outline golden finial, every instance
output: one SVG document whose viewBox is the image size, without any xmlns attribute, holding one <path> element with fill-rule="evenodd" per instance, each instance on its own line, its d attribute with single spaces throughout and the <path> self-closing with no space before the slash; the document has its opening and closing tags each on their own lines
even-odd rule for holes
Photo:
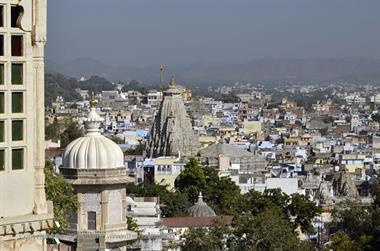
<svg viewBox="0 0 380 251">
<path fill-rule="evenodd" d="M 92 92 L 90 102 L 90 108 L 96 108 L 97 102 L 97 100 L 95 98 L 94 92 Z"/>
<path fill-rule="evenodd" d="M 175 88 L 176 84 L 175 81 L 174 76 L 173 76 L 170 81 L 169 84 L 169 88 Z"/>
<path fill-rule="evenodd" d="M 160 68 L 160 90 L 162 93 L 163 89 L 163 75 L 164 67 L 161 63 Z"/>
</svg>

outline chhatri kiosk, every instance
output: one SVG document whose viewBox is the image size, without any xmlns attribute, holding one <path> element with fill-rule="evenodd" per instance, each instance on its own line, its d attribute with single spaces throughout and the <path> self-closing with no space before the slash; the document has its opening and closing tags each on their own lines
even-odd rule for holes
<svg viewBox="0 0 380 251">
<path fill-rule="evenodd" d="M 63 165 L 60 169 L 66 180 L 72 184 L 77 195 L 79 205 L 76 214 L 72 215 L 70 228 L 65 235 L 60 236 L 60 240 L 68 245 L 81 250 L 103 250 L 107 249 L 118 250 L 126 250 L 127 241 L 137 239 L 137 233 L 127 230 L 127 217 L 126 184 L 129 183 L 124 165 L 124 156 L 120 147 L 111 140 L 107 138 L 100 133 L 99 128 L 103 119 L 97 114 L 95 106 L 96 102 L 92 99 L 91 104 L 91 109 L 85 121 L 86 135 L 75 140 L 67 146 L 63 158 Z"/>
</svg>

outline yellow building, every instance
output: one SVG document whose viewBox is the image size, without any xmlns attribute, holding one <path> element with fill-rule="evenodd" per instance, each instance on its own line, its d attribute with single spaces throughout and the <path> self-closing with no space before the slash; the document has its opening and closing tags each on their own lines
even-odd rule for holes
<svg viewBox="0 0 380 251">
<path fill-rule="evenodd" d="M 170 190 L 174 189 L 175 181 L 183 169 L 183 168 L 185 164 L 179 162 L 179 158 L 173 157 L 161 157 L 153 159 L 154 167 L 154 180 L 155 184 L 168 185 L 168 190 Z"/>
<path fill-rule="evenodd" d="M 248 135 L 252 133 L 261 133 L 262 129 L 262 122 L 260 121 L 244 121 L 243 124 L 243 131 L 245 135 Z"/>
<path fill-rule="evenodd" d="M 206 147 L 216 142 L 217 141 L 217 137 L 216 136 L 212 136 L 204 135 L 203 136 L 199 136 L 199 142 L 201 143 L 202 147 Z"/>
<path fill-rule="evenodd" d="M 219 125 L 220 123 L 220 119 L 218 117 L 209 115 L 206 115 L 202 116 L 202 122 L 204 126 L 215 125 Z"/>
<path fill-rule="evenodd" d="M 350 173 L 355 173 L 357 169 L 361 169 L 363 170 L 365 166 L 364 165 L 364 160 L 366 156 L 367 155 L 359 154 L 342 154 L 340 160 L 340 164 Z"/>
<path fill-rule="evenodd" d="M 285 138 L 284 141 L 284 145 L 291 145 L 296 146 L 300 145 L 300 139 L 298 138 Z"/>
</svg>

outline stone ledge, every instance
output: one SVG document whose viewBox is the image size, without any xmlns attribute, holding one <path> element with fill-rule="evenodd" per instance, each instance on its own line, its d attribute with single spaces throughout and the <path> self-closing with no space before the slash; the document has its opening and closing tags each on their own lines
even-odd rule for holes
<svg viewBox="0 0 380 251">
<path fill-rule="evenodd" d="M 87 236 L 90 238 L 95 237 L 97 238 L 103 236 L 108 243 L 124 241 L 132 240 L 136 240 L 138 237 L 138 233 L 131 231 L 126 228 L 122 228 L 120 229 L 111 230 L 105 231 L 69 231 L 68 230 L 66 234 L 60 234 L 56 236 L 60 239 L 71 242 L 76 242 L 78 239 L 78 237 L 84 238 Z"/>
<path fill-rule="evenodd" d="M 24 218 L 25 222 L 20 219 L 20 222 L 15 222 L 11 223 L 11 222 L 4 223 L 0 221 L 0 236 L 9 235 L 14 235 L 22 233 L 31 233 L 45 230 L 49 229 L 53 227 L 53 216 L 48 214 L 44 214 L 46 215 L 38 215 L 44 218 L 42 219 L 30 219 L 30 218 L 34 216 L 31 215 L 29 219 L 26 219 L 25 220 L 26 216 L 20 218 Z M 8 218 L 7 221 L 9 221 Z"/>
<path fill-rule="evenodd" d="M 13 235 L 21 233 L 33 233 L 33 232 L 46 230 L 53 227 L 53 220 L 54 216 L 53 211 L 53 205 L 51 201 L 47 202 L 48 213 L 44 214 L 33 214 L 2 218 L 0 220 L 0 236 L 5 235 Z"/>
</svg>

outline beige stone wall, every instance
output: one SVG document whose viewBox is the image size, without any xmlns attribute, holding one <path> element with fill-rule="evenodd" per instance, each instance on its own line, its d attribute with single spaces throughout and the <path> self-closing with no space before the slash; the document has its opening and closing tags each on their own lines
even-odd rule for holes
<svg viewBox="0 0 380 251">
<path fill-rule="evenodd" d="M 36 239 L 26 238 L 24 239 L 20 239 L 16 240 L 14 239 L 6 241 L 0 241 L 0 250 L 5 251 L 15 251 L 13 250 L 22 251 L 37 251 L 46 250 L 47 245 L 45 240 L 43 239 Z"/>
<path fill-rule="evenodd" d="M 8 203 L 0 203 L 0 217 L 9 217 L 36 212 L 45 213 L 47 212 L 44 190 L 44 178 L 43 174 L 44 160 L 44 81 L 43 77 L 44 73 L 43 65 L 44 55 L 43 49 L 46 38 L 46 0 L 39 0 L 7 1 L 1 0 L 0 4 L 3 8 L 3 27 L 0 27 L 0 32 L 4 37 L 4 56 L 0 56 L 0 61 L 4 66 L 4 85 L 0 85 L 0 91 L 5 93 L 4 113 L 0 115 L 0 120 L 4 121 L 5 125 L 4 133 L 5 137 L 4 142 L 0 143 L 0 149 L 5 150 L 4 170 L 0 172 L 0 199 Z M 14 63 L 23 64 L 22 85 L 11 85 L 11 68 Z M 23 112 L 14 114 L 11 110 L 12 105 L 11 94 L 16 91 L 23 93 Z M 22 47 L 22 56 L 11 56 L 11 35 L 22 35 L 23 40 Z M 23 140 L 13 141 L 12 136 L 11 122 L 17 119 L 23 121 Z M 18 27 L 10 27 L 11 7 L 18 4 L 22 5 L 23 11 L 22 18 L 18 20 Z M 12 153 L 13 149 L 23 149 L 23 170 L 13 170 Z"/>
<path fill-rule="evenodd" d="M 4 113 L 0 114 L 0 120 L 4 122 L 4 141 L 0 143 L 0 150 L 4 150 L 4 170 L 0 170 L 0 229 L 5 231 L 0 231 L 0 250 L 46 250 L 44 229 L 52 226 L 52 212 L 48 210 L 44 189 L 44 175 L 43 171 L 45 159 L 44 152 L 44 47 L 46 40 L 46 0 L 0 0 L 0 5 L 3 9 L 3 25 L 0 29 L 0 33 L 4 38 L 4 55 L 0 56 L 0 64 L 4 64 L 4 84 L 0 85 L 0 92 L 4 92 Z M 22 36 L 22 56 L 11 55 L 12 47 L 11 41 L 12 35 Z M 12 124 L 14 120 L 23 120 L 22 140 L 16 140 L 12 139 Z M 22 64 L 22 83 L 18 85 L 12 84 L 12 64 Z M 23 94 L 22 106 L 22 112 L 12 112 L 12 95 L 15 91 Z M 22 13 L 17 20 L 17 27 L 11 27 L 11 6 L 21 5 Z M 16 149 L 22 149 L 23 153 L 20 158 L 12 158 L 12 152 Z M 14 161 L 21 161 L 22 169 L 14 170 Z"/>
</svg>

